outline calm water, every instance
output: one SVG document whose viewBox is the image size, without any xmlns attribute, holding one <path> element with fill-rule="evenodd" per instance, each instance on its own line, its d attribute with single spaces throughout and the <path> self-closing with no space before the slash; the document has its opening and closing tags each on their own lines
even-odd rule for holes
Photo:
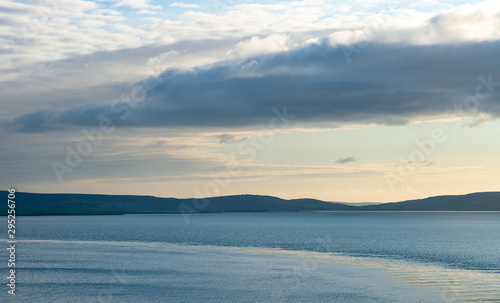
<svg viewBox="0 0 500 303">
<path fill-rule="evenodd" d="M 29 302 L 500 302 L 500 213 L 368 213 L 335 212 L 331 213 L 250 213 L 198 214 L 187 217 L 173 214 L 157 215 L 30 217 L 17 218 L 18 247 L 18 280 L 16 301 L 7 296 L 5 286 L 0 298 L 14 301 Z M 6 251 L 0 256 L 7 260 Z M 2 268 L 7 273 L 6 264 Z"/>
</svg>

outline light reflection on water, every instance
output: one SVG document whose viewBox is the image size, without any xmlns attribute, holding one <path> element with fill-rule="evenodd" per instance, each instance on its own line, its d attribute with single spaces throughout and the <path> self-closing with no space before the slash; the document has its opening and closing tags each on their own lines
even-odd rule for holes
<svg viewBox="0 0 500 303">
<path fill-rule="evenodd" d="M 37 295 L 35 302 L 51 302 L 51 293 L 44 284 L 55 285 L 59 295 L 68 301 L 91 302 L 135 302 L 146 299 L 150 302 L 161 302 L 166 294 L 171 302 L 220 302 L 244 300 L 251 302 L 313 302 L 318 298 L 330 297 L 325 302 L 500 302 L 500 213 L 368 213 L 333 212 L 329 213 L 256 213 L 202 214 L 192 215 L 188 225 L 182 215 L 72 216 L 50 217 L 19 217 L 18 222 L 20 280 L 19 289 Z M 185 287 L 195 281 L 203 286 Z M 245 285 L 247 275 L 253 285 Z M 149 290 L 148 294 L 141 293 L 146 285 Z M 144 280 L 144 284 L 136 285 L 137 280 Z M 235 280 L 239 286 L 231 288 Z"/>
<path fill-rule="evenodd" d="M 81 245 L 83 250 L 95 245 L 101 249 L 106 246 L 121 247 L 125 250 L 132 247 L 170 253 L 177 252 L 183 254 L 195 254 L 201 251 L 209 251 L 217 253 L 230 253 L 236 255 L 257 255 L 300 259 L 304 261 L 299 263 L 298 271 L 303 273 L 312 272 L 327 264 L 340 264 L 359 269 L 374 269 L 380 271 L 380 279 L 384 279 L 384 276 L 392 276 L 408 284 L 430 289 L 439 293 L 440 301 L 428 301 L 432 302 L 500 302 L 500 273 L 495 271 L 446 268 L 430 264 L 426 264 L 401 260 L 394 260 L 386 258 L 357 257 L 334 253 L 328 253 L 309 251 L 286 250 L 274 248 L 186 245 L 156 242 L 97 241 L 34 240 L 23 240 L 19 242 L 55 245 Z M 120 277 L 111 277 L 119 282 Z"/>
</svg>

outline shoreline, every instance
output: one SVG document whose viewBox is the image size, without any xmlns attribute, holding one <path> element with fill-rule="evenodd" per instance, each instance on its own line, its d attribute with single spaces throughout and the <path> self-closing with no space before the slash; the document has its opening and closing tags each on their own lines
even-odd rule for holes
<svg viewBox="0 0 500 303">
<path fill-rule="evenodd" d="M 59 213 L 55 212 L 39 213 L 28 213 L 18 212 L 15 216 L 22 217 L 55 216 L 111 216 L 134 215 L 147 215 L 170 214 L 188 215 L 201 214 L 226 214 L 249 213 L 257 214 L 278 213 L 324 213 L 322 214 L 331 213 L 500 213 L 500 211 L 493 210 L 489 211 L 463 210 L 392 210 L 390 211 L 382 210 L 306 210 L 292 211 L 284 210 L 282 211 L 211 211 L 189 212 L 185 211 L 145 212 L 65 212 Z M 6 211 L 3 211 L 1 216 L 7 216 Z"/>
</svg>

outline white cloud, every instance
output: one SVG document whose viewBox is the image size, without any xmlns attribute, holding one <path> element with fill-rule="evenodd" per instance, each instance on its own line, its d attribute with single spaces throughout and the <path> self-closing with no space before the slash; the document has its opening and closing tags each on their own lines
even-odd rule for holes
<svg viewBox="0 0 500 303">
<path fill-rule="evenodd" d="M 275 34 L 262 38 L 256 36 L 238 43 L 232 48 L 227 52 L 227 57 L 232 59 L 235 58 L 243 58 L 263 53 L 270 53 L 275 52 L 284 51 L 288 50 L 287 44 L 289 41 L 288 35 L 282 34 Z"/>
<path fill-rule="evenodd" d="M 380 42 L 391 43 L 407 43 L 421 45 L 448 43 L 473 42 L 477 42 L 497 40 L 500 38 L 500 3 L 496 1 L 484 1 L 473 5 L 467 4 L 455 7 L 446 11 L 435 14 L 432 16 L 411 24 L 404 26 L 399 23 L 391 24 L 391 27 L 381 25 L 378 30 L 373 33 L 373 39 Z"/>
<path fill-rule="evenodd" d="M 161 5 L 154 6 L 149 4 L 150 0 L 118 0 L 116 4 L 113 6 L 118 7 L 128 7 L 136 9 L 145 9 L 149 10 L 162 9 Z"/>
<path fill-rule="evenodd" d="M 147 14 L 154 15 L 158 14 L 158 12 L 153 10 L 146 9 L 142 9 L 138 11 L 138 14 Z"/>
<path fill-rule="evenodd" d="M 370 37 L 371 39 L 371 34 L 367 31 L 360 30 L 356 30 L 348 31 L 350 30 L 346 30 L 344 31 L 339 31 L 329 35 L 329 43 L 332 45 L 351 45 L 361 43 L 364 41 L 369 40 Z"/>
<path fill-rule="evenodd" d="M 164 71 L 168 68 L 174 66 L 176 66 L 176 57 L 178 57 L 179 53 L 179 52 L 175 50 L 173 50 L 166 52 L 162 53 L 157 56 L 148 59 L 147 66 L 152 75 L 157 75 Z"/>
<path fill-rule="evenodd" d="M 199 8 L 199 5 L 193 4 L 189 4 L 181 2 L 175 2 L 171 4 L 170 3 L 170 7 L 174 7 L 187 8 Z"/>
<path fill-rule="evenodd" d="M 285 4 L 240 4 L 228 6 L 226 10 L 213 13 L 201 11 L 191 11 L 166 19 L 161 13 L 161 5 L 151 5 L 149 0 L 115 0 L 99 2 L 76 0 L 71 3 L 64 1 L 55 6 L 46 6 L 13 2 L 7 6 L 6 11 L 0 13 L 0 18 L 5 21 L 0 26 L 0 30 L 6 34 L 3 38 L 6 52 L 2 56 L 2 68 L 12 70 L 1 74 L 9 79 L 22 66 L 32 63 L 63 59 L 99 51 L 110 51 L 122 48 L 138 47 L 150 44 L 165 44 L 173 41 L 219 39 L 238 39 L 245 40 L 228 52 L 228 58 L 289 49 L 298 44 L 330 36 L 332 43 L 359 43 L 365 40 L 393 43 L 428 44 L 467 41 L 485 41 L 499 38 L 500 10 L 498 1 L 485 1 L 471 5 L 464 5 L 445 10 L 443 4 L 427 0 L 414 3 L 389 6 L 377 1 L 356 1 L 350 4 L 336 5 L 322 1 L 297 1 Z M 137 9 L 136 13 L 157 14 L 157 18 L 140 18 L 140 26 L 131 14 L 123 15 L 123 7 Z M 172 7 L 195 6 L 181 2 L 173 2 Z M 112 4 L 107 8 L 106 3 Z"/>
</svg>

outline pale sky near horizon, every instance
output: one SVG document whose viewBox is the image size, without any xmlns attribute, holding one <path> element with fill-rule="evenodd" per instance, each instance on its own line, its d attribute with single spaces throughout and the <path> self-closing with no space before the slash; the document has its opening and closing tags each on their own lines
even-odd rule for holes
<svg viewBox="0 0 500 303">
<path fill-rule="evenodd" d="M 258 194 L 290 198 L 309 198 L 347 202 L 387 202 L 441 195 L 499 190 L 500 172 L 500 1 L 386 1 L 370 0 L 348 1 L 247 1 L 243 0 L 179 1 L 88 0 L 0 1 L 0 97 L 0 128 L 2 161 L 1 187 L 30 192 L 126 194 L 180 197 Z"/>
</svg>

